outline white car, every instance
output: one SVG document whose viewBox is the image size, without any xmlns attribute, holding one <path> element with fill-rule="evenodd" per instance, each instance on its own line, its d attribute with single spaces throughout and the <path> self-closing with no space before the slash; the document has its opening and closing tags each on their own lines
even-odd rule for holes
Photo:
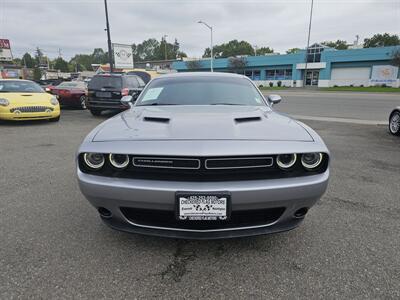
<svg viewBox="0 0 400 300">
<path fill-rule="evenodd" d="M 389 131 L 394 135 L 400 135 L 400 106 L 398 107 L 396 107 L 391 113 L 389 119 Z"/>
</svg>

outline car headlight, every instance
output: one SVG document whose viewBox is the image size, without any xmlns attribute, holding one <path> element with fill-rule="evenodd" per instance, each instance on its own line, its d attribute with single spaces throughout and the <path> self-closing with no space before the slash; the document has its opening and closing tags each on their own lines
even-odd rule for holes
<svg viewBox="0 0 400 300">
<path fill-rule="evenodd" d="M 306 169 L 311 170 L 317 168 L 321 163 L 323 159 L 323 154 L 321 153 L 315 152 L 317 153 L 306 153 L 302 154 L 301 161 L 302 164 Z"/>
<path fill-rule="evenodd" d="M 104 155 L 100 153 L 85 153 L 83 157 L 85 163 L 89 168 L 97 170 L 103 167 L 103 166 L 105 162 Z"/>
<path fill-rule="evenodd" d="M 292 167 L 296 162 L 297 158 L 297 155 L 295 154 L 281 154 L 277 156 L 276 161 L 278 166 L 282 169 L 288 169 Z"/>
<path fill-rule="evenodd" d="M 4 98 L 0 98 L 0 106 L 4 106 L 5 107 L 9 105 L 10 104 L 9 100 L 8 100 Z"/>
<path fill-rule="evenodd" d="M 110 154 L 109 156 L 109 160 L 112 166 L 118 169 L 122 169 L 128 166 L 129 162 L 129 156 L 125 154 Z"/>
<path fill-rule="evenodd" d="M 56 96 L 52 96 L 50 101 L 52 105 L 56 106 L 56 105 L 60 104 L 59 103 Z"/>
</svg>

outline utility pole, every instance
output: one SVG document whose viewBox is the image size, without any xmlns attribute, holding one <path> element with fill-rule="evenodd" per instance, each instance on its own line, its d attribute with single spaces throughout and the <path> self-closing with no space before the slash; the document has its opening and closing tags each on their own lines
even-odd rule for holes
<svg viewBox="0 0 400 300">
<path fill-rule="evenodd" d="M 105 31 L 107 31 L 108 50 L 108 55 L 110 68 L 110 72 L 111 74 L 114 70 L 113 62 L 112 49 L 111 39 L 110 34 L 110 30 L 108 14 L 107 0 L 104 0 L 105 9 L 106 21 L 106 27 Z"/>
<path fill-rule="evenodd" d="M 311 4 L 310 17 L 309 24 L 308 35 L 306 51 L 305 60 L 304 78 L 303 79 L 303 87 L 307 86 L 306 85 L 307 70 L 308 54 L 308 50 L 310 41 L 310 37 L 312 21 L 313 5 L 313 1 L 315 0 L 311 0 Z M 311 80 L 312 82 L 312 77 Z"/>
<path fill-rule="evenodd" d="M 61 50 L 63 49 L 59 48 L 58 51 L 58 57 L 61 58 L 62 58 L 62 51 Z"/>
</svg>

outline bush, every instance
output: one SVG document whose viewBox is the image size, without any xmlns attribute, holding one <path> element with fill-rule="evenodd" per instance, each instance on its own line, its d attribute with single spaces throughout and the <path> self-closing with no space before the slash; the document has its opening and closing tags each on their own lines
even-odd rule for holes
<svg viewBox="0 0 400 300">
<path fill-rule="evenodd" d="M 354 85 L 352 84 L 350 84 L 350 87 L 354 87 Z"/>
<path fill-rule="evenodd" d="M 273 87 L 273 82 L 269 82 L 269 86 L 272 87 Z"/>
<path fill-rule="evenodd" d="M 282 82 L 280 81 L 278 81 L 277 84 L 278 87 L 281 87 L 282 86 Z"/>
<path fill-rule="evenodd" d="M 381 87 L 387 87 L 387 85 L 386 84 L 382 84 Z"/>
<path fill-rule="evenodd" d="M 339 86 L 335 84 L 333 87 L 337 87 Z"/>
<path fill-rule="evenodd" d="M 361 83 L 360 87 L 364 87 L 363 83 L 362 85 Z"/>
<path fill-rule="evenodd" d="M 261 88 L 265 87 L 261 84 L 257 87 Z"/>
</svg>

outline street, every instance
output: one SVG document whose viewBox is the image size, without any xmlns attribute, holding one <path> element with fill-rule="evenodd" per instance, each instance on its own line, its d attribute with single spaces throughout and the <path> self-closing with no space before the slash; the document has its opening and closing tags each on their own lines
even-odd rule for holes
<svg viewBox="0 0 400 300">
<path fill-rule="evenodd" d="M 273 94 L 278 94 L 282 96 L 283 100 L 276 108 L 280 111 L 297 116 L 312 116 L 342 118 L 387 122 L 389 114 L 393 108 L 400 105 L 400 93 L 380 93 L 346 92 L 324 92 L 313 90 L 306 91 L 299 89 L 288 89 L 290 90 L 263 91 L 264 95 Z"/>
<path fill-rule="evenodd" d="M 61 121 L 55 125 L 48 122 L 0 123 L 0 168 L 1 172 L 0 181 L 0 299 L 21 298 L 145 298 L 180 299 L 184 298 L 271 299 L 319 298 L 338 299 L 400 299 L 400 150 L 400 139 L 389 134 L 386 126 L 307 120 L 303 121 L 321 134 L 331 152 L 331 177 L 328 191 L 317 205 L 311 209 L 301 226 L 289 232 L 243 239 L 199 241 L 164 239 L 114 231 L 102 223 L 97 212 L 80 193 L 75 175 L 75 151 L 87 133 L 107 117 L 92 117 L 88 111 L 74 110 L 63 110 Z M 391 108 L 400 104 L 399 95 L 276 91 L 283 96 L 283 102 L 275 107 L 280 111 L 296 115 L 386 121 Z"/>
</svg>

